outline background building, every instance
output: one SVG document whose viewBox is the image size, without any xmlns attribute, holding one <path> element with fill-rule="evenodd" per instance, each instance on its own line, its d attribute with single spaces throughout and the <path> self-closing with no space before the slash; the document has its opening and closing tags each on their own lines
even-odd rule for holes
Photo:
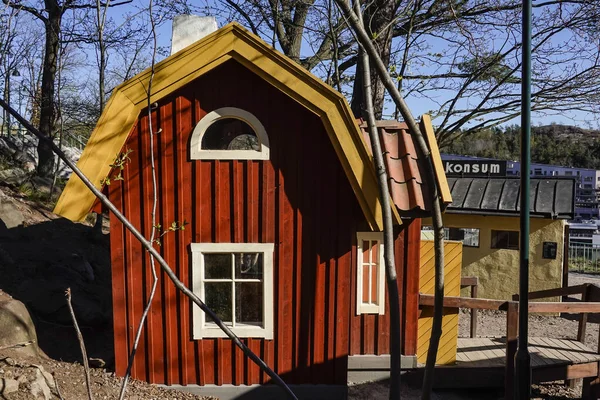
<svg viewBox="0 0 600 400">
<path fill-rule="evenodd" d="M 600 170 L 531 163 L 530 176 L 534 178 L 553 177 L 562 177 L 575 179 L 575 213 L 573 221 L 578 222 L 593 220 L 600 220 Z M 520 176 L 521 172 L 520 161 L 514 161 L 494 160 L 499 162 L 506 163 L 505 171 L 507 177 L 516 176 Z M 493 160 L 485 158 L 448 154 L 442 154 L 442 160 Z"/>
</svg>

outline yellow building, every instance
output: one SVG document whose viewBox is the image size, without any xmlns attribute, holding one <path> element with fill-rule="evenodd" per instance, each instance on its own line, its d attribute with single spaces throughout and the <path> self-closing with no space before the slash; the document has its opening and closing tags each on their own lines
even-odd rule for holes
<svg viewBox="0 0 600 400">
<path fill-rule="evenodd" d="M 519 276 L 519 203 L 520 183 L 518 179 L 510 178 L 448 178 L 453 200 L 444 216 L 444 223 L 447 239 L 463 241 L 463 251 L 462 276 L 475 276 L 479 278 L 478 298 L 509 299 L 518 292 Z M 574 217 L 574 181 L 563 179 L 532 179 L 530 195 L 530 291 L 562 287 L 563 275 L 565 231 L 566 220 Z M 424 220 L 424 227 L 429 223 Z"/>
</svg>

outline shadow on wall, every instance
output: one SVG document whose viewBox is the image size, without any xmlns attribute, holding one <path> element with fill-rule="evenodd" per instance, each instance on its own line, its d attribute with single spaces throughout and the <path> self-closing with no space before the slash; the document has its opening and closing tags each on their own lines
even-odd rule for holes
<svg viewBox="0 0 600 400">
<path fill-rule="evenodd" d="M 97 233 L 90 227 L 63 219 L 57 219 L 30 226 L 19 226 L 8 230 L 4 224 L 0 229 L 0 289 L 24 303 L 27 307 L 35 324 L 40 348 L 52 358 L 67 361 L 81 361 L 81 355 L 65 297 L 65 290 L 70 287 L 72 292 L 72 303 L 85 340 L 89 357 L 100 358 L 111 367 L 113 358 L 111 280 L 109 243 L 108 236 Z"/>
</svg>

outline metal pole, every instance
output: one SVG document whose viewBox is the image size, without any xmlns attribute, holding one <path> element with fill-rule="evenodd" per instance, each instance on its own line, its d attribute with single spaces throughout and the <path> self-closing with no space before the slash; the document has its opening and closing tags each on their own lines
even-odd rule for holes
<svg viewBox="0 0 600 400">
<path fill-rule="evenodd" d="M 531 379 L 530 356 L 528 349 L 528 302 L 529 280 L 529 245 L 530 193 L 530 157 L 531 117 L 531 29 L 532 9 L 531 0 L 523 0 L 522 15 L 522 68 L 521 125 L 522 129 L 521 140 L 521 169 L 520 228 L 520 245 L 519 258 L 520 262 L 519 301 L 519 314 L 518 347 L 515 358 L 515 397 L 519 400 L 525 400 L 530 398 Z"/>
</svg>

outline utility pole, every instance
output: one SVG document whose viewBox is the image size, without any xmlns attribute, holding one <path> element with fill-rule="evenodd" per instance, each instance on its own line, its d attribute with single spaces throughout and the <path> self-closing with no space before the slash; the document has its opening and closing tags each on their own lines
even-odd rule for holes
<svg viewBox="0 0 600 400">
<path fill-rule="evenodd" d="M 529 263 L 530 201 L 530 149 L 531 127 L 531 31 L 532 9 L 531 0 L 523 0 L 522 11 L 522 69 L 521 120 L 521 161 L 520 234 L 520 242 L 519 259 L 520 263 L 519 280 L 519 313 L 518 346 L 515 358 L 515 398 L 519 400 L 525 400 L 530 398 L 531 384 L 531 378 L 530 355 L 528 351 L 528 321 Z"/>
</svg>

